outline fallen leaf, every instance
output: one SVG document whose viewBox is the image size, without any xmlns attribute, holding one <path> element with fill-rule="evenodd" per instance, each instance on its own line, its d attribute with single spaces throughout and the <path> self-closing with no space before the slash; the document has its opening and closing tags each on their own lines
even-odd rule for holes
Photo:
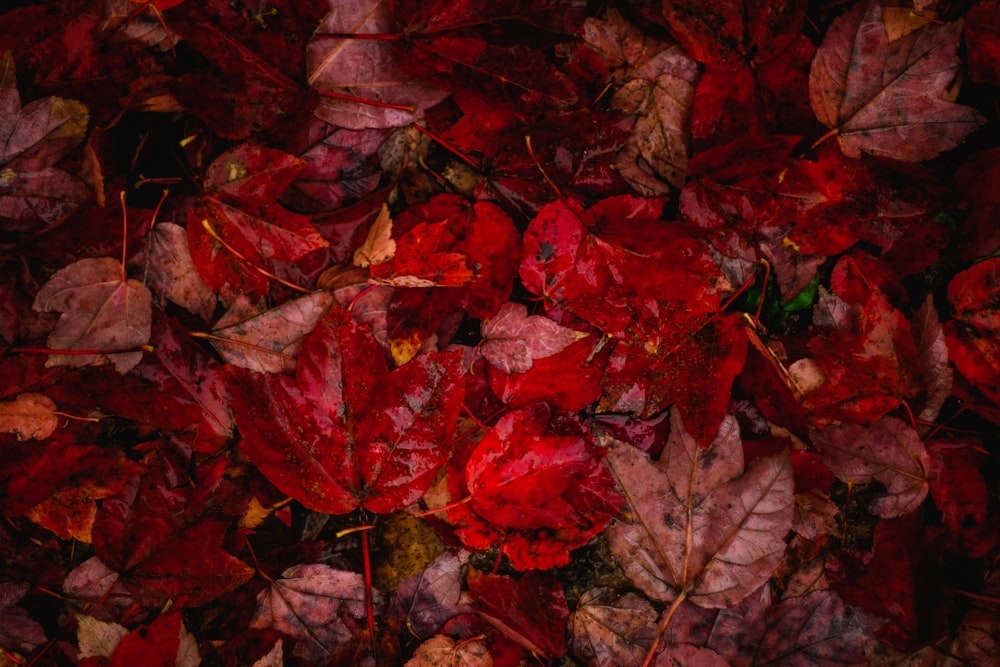
<svg viewBox="0 0 1000 667">
<path fill-rule="evenodd" d="M 679 410 L 671 411 L 671 437 L 659 460 L 652 463 L 646 454 L 624 443 L 613 443 L 607 462 L 631 508 L 627 519 L 616 519 L 607 530 L 610 547 L 635 585 L 653 599 L 669 603 L 681 595 L 702 607 L 720 608 L 736 604 L 765 583 L 780 564 L 785 550 L 784 538 L 792 526 L 794 504 L 792 469 L 787 455 L 754 459 L 745 470 L 741 443 L 735 418 L 727 417 L 717 438 L 705 449 L 684 431 Z"/>
<path fill-rule="evenodd" d="M 295 361 L 303 337 L 313 330 L 334 299 L 329 292 L 320 291 L 295 299 L 291 299 L 278 306 L 253 317 L 212 331 L 211 342 L 222 358 L 230 364 L 253 371 L 274 373 L 294 371 Z"/>
<path fill-rule="evenodd" d="M 910 425 L 894 417 L 884 416 L 867 427 L 848 423 L 829 426 L 813 434 L 813 443 L 819 448 L 824 462 L 840 480 L 856 484 L 864 484 L 876 480 L 886 488 L 886 493 L 872 502 L 871 511 L 884 518 L 898 517 L 916 510 L 928 494 L 929 457 L 920 437 Z"/>
<path fill-rule="evenodd" d="M 293 654 L 310 661 L 321 661 L 328 658 L 337 646 L 343 644 L 363 630 L 366 613 L 366 586 L 362 574 L 340 570 L 321 564 L 302 564 L 287 569 L 258 595 L 256 608 L 249 627 L 258 629 L 273 628 L 298 641 Z M 374 607 L 382 606 L 379 591 L 371 590 Z"/>
<path fill-rule="evenodd" d="M 447 460 L 451 436 L 462 400 L 461 373 L 457 353 L 426 353 L 390 373 L 383 353 L 368 330 L 357 324 L 340 306 L 331 306 L 310 334 L 303 339 L 296 366 L 296 379 L 274 374 L 259 375 L 231 367 L 229 381 L 236 421 L 242 435 L 241 451 L 275 486 L 313 510 L 334 514 L 346 513 L 361 505 L 374 512 L 390 513 L 416 501 L 431 484 L 438 468 Z"/>
<path fill-rule="evenodd" d="M 483 355 L 491 365 L 507 373 L 522 373 L 531 369 L 534 360 L 550 357 L 589 334 L 561 326 L 543 315 L 528 316 L 526 305 L 507 302 L 494 317 L 483 322 L 481 329 L 483 341 L 480 348 Z"/>
<path fill-rule="evenodd" d="M 468 640 L 457 642 L 446 635 L 434 635 L 420 644 L 415 651 L 413 657 L 405 663 L 404 667 L 492 667 L 494 663 L 486 645 L 482 641 Z"/>
<path fill-rule="evenodd" d="M 11 581 L 0 582 L 0 644 L 6 649 L 27 653 L 31 653 L 39 646 L 46 642 L 45 630 L 24 608 L 18 605 L 31 588 L 30 584 Z"/>
<path fill-rule="evenodd" d="M 53 166 L 85 138 L 90 114 L 86 106 L 76 101 L 53 97 L 37 100 L 22 108 L 14 70 L 13 52 L 8 50 L 0 58 L 0 176 L 0 228 L 19 231 L 36 231 L 61 222 L 90 197 L 90 190 L 79 178 Z"/>
<path fill-rule="evenodd" d="M 316 114 L 331 125 L 352 129 L 401 127 L 420 119 L 424 110 L 444 100 L 450 93 L 404 75 L 395 57 L 396 51 L 390 42 L 376 39 L 355 39 L 353 35 L 374 35 L 391 33 L 396 30 L 387 0 L 364 0 L 363 2 L 334 6 L 318 28 L 307 46 L 306 74 L 308 83 L 322 93 L 333 94 L 322 98 Z"/>
<path fill-rule="evenodd" d="M 127 628 L 121 624 L 101 621 L 91 616 L 84 614 L 77 614 L 77 642 L 79 647 L 78 658 L 98 657 L 110 659 L 115 649 L 129 632 Z"/>
<path fill-rule="evenodd" d="M 212 289 L 207 286 L 198 273 L 188 247 L 187 232 L 183 227 L 171 222 L 164 222 L 156 225 L 150 232 L 150 239 L 147 281 L 151 291 L 158 295 L 163 296 L 206 321 L 210 321 L 216 305 L 216 296 Z"/>
<path fill-rule="evenodd" d="M 392 222 L 387 204 L 383 203 L 382 207 L 369 229 L 367 237 L 363 245 L 354 252 L 354 265 L 362 268 L 386 262 L 394 257 L 396 250 L 396 242 L 391 238 Z"/>
<path fill-rule="evenodd" d="M 928 160 L 958 145 L 985 120 L 977 111 L 944 99 L 959 67 L 957 52 L 962 30 L 962 22 L 932 23 L 890 43 L 883 22 L 879 0 L 864 0 L 831 24 L 816 54 L 810 74 L 810 99 L 818 120 L 835 133 L 845 155 L 856 158 L 863 152 L 906 161 Z"/>
<path fill-rule="evenodd" d="M 449 474 L 449 485 L 454 501 L 469 496 L 472 500 L 448 511 L 448 520 L 457 525 L 456 532 L 468 547 L 483 549 L 498 544 L 518 569 L 544 569 L 569 562 L 569 551 L 582 545 L 601 530 L 622 505 L 606 467 L 600 461 L 602 453 L 584 434 L 546 435 L 550 412 L 545 404 L 535 403 L 504 415 L 473 449 L 462 473 Z"/>
<path fill-rule="evenodd" d="M 655 622 L 656 614 L 651 604 L 634 593 L 620 595 L 610 588 L 594 588 L 583 593 L 569 621 L 570 652 L 590 665 L 604 666 L 639 667 L 658 635 L 658 629 Z"/>
<path fill-rule="evenodd" d="M 469 594 L 481 614 L 502 633 L 532 653 L 552 658 L 564 655 L 567 649 L 564 627 L 570 614 L 560 581 L 550 575 L 535 571 L 527 573 L 517 580 L 502 575 L 484 574 L 473 569 L 468 576 Z"/>
<path fill-rule="evenodd" d="M 42 440 L 53 434 L 58 426 L 58 418 L 56 414 L 56 404 L 44 394 L 34 393 L 25 393 L 17 395 L 13 401 L 0 402 L 0 432 L 13 433 L 19 440 L 30 439 Z"/>
<path fill-rule="evenodd" d="M 151 332 L 152 298 L 148 288 L 138 280 L 126 278 L 120 262 L 110 257 L 78 260 L 57 272 L 38 290 L 32 309 L 42 312 L 59 312 L 60 316 L 55 328 L 48 338 L 48 347 L 58 350 L 101 350 L 101 353 L 72 355 L 51 354 L 46 365 L 85 366 L 109 360 L 120 374 L 125 374 L 142 360 L 142 351 L 115 352 L 139 347 L 149 342 Z"/>
</svg>

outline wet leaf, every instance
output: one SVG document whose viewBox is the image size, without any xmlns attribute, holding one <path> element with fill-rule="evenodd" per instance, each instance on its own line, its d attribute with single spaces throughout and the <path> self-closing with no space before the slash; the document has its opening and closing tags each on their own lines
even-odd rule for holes
<svg viewBox="0 0 1000 667">
<path fill-rule="evenodd" d="M 529 316 L 525 305 L 507 302 L 494 317 L 484 322 L 481 328 L 483 340 L 480 348 L 484 357 L 495 367 L 507 373 L 523 373 L 532 368 L 534 360 L 550 357 L 577 341 L 590 335 L 560 325 L 541 315 Z"/>
</svg>

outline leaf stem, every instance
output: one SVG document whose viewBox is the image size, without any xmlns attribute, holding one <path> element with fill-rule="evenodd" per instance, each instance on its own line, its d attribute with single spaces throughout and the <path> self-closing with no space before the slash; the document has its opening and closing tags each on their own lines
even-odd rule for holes
<svg viewBox="0 0 1000 667">
<path fill-rule="evenodd" d="M 308 294 L 312 293 L 310 290 L 285 280 L 276 275 L 265 270 L 246 257 L 230 245 L 216 232 L 207 219 L 202 219 L 202 225 L 208 234 L 228 251 L 256 271 L 265 276 L 293 290 L 303 294 Z"/>
<path fill-rule="evenodd" d="M 658 627 L 657 634 L 650 648 L 641 667 L 649 667 L 654 661 L 655 655 L 659 647 L 664 633 L 677 610 L 686 598 L 686 590 L 680 593 L 671 604 L 664 618 Z"/>
<path fill-rule="evenodd" d="M 366 105 L 382 108 L 386 108 L 406 111 L 410 113 L 415 113 L 417 109 L 411 105 L 406 105 L 384 102 L 367 98 L 363 98 L 351 95 L 329 91 L 317 91 L 321 96 L 348 101 L 351 101 Z"/>
<path fill-rule="evenodd" d="M 372 581 L 371 558 L 369 542 L 369 536 L 366 531 L 362 536 L 363 559 L 365 588 L 365 596 L 366 614 L 372 653 L 373 658 L 377 658 L 377 649 L 375 635 L 375 628 L 374 613 L 372 595 Z"/>
<path fill-rule="evenodd" d="M 435 508 L 430 508 L 423 511 L 413 513 L 410 515 L 419 518 L 449 511 L 455 508 L 465 504 L 472 500 L 472 496 L 466 496 L 460 500 Z"/>
<path fill-rule="evenodd" d="M 827 132 L 815 141 L 810 145 L 810 150 L 814 150 L 823 143 L 830 138 L 839 134 L 839 128 L 833 128 Z"/>
<path fill-rule="evenodd" d="M 282 352 L 237 339 L 232 339 L 219 336 L 207 332 L 193 331 L 188 334 L 194 338 L 198 338 L 220 342 L 237 346 L 244 346 L 255 350 L 261 352 L 280 356 L 289 361 L 295 362 L 295 357 Z"/>
<path fill-rule="evenodd" d="M 18 353 L 31 354 L 48 354 L 71 355 L 100 355 L 119 354 L 133 352 L 152 352 L 156 349 L 151 345 L 145 344 L 135 347 L 115 350 L 105 349 L 85 349 L 81 350 L 73 349 L 64 350 L 60 349 L 28 347 L 9 347 L 6 351 Z"/>
<path fill-rule="evenodd" d="M 472 168 L 477 171 L 481 171 L 483 166 L 459 150 L 449 142 L 445 140 L 436 134 L 418 124 L 412 126 L 421 133 L 428 137 L 453 154 Z"/>
</svg>

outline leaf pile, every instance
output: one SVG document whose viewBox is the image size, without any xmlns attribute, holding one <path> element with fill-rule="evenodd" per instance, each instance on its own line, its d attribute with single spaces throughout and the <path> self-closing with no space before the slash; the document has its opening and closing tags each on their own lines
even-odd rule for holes
<svg viewBox="0 0 1000 667">
<path fill-rule="evenodd" d="M 561 665 L 996 665 L 1000 649 L 1000 282 L 999 5 L 997 1 L 624 0 L 614 3 L 573 0 L 310 0 L 280 3 L 219 0 L 7 2 L 0 14 L 0 665 L 50 666 Z"/>
</svg>

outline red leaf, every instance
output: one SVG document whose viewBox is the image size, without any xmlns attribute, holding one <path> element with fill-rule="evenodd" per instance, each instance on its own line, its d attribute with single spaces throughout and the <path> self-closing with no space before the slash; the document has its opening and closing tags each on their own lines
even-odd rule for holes
<svg viewBox="0 0 1000 667">
<path fill-rule="evenodd" d="M 579 340 L 557 354 L 534 362 L 530 370 L 523 373 L 509 374 L 493 366 L 487 368 L 490 389 L 501 401 L 512 407 L 520 407 L 535 401 L 548 401 L 554 405 L 570 411 L 578 411 L 597 401 L 601 395 L 602 364 L 589 360 L 594 350 L 594 344 L 588 340 Z"/>
<path fill-rule="evenodd" d="M 367 329 L 353 322 L 342 308 L 333 306 L 304 340 L 298 358 L 296 380 L 280 375 L 258 376 L 236 368 L 229 372 L 234 414 L 243 436 L 241 450 L 278 488 L 310 508 L 327 513 L 346 513 L 360 505 L 374 512 L 388 513 L 409 505 L 422 495 L 447 457 L 451 435 L 461 402 L 461 372 L 458 354 L 426 354 L 390 373 L 381 351 Z"/>
<path fill-rule="evenodd" d="M 612 353 L 602 383 L 604 394 L 600 406 L 603 411 L 632 413 L 642 417 L 649 417 L 675 404 L 690 425 L 687 430 L 704 446 L 713 439 L 725 414 L 733 381 L 742 369 L 746 355 L 747 338 L 744 320 L 735 315 L 721 315 L 711 320 L 697 331 L 675 344 L 670 338 L 650 337 L 644 342 L 619 342 Z"/>
<path fill-rule="evenodd" d="M 553 577 L 537 572 L 529 572 L 516 581 L 506 576 L 486 574 L 473 570 L 469 576 L 469 592 L 483 616 L 507 636 L 531 652 L 550 658 L 566 654 L 565 627 L 570 612 L 560 583 Z"/>
<path fill-rule="evenodd" d="M 972 108 L 955 104 L 944 99 L 959 67 L 957 52 L 962 26 L 961 22 L 931 23 L 891 43 L 886 33 L 878 0 L 860 2 L 850 11 L 833 22 L 815 56 L 810 77 L 810 98 L 818 119 L 835 132 L 844 154 L 858 158 L 862 152 L 909 161 L 927 160 L 956 146 L 986 120 Z"/>
<path fill-rule="evenodd" d="M 178 660 L 178 650 L 180 646 L 180 634 L 182 630 L 182 619 L 179 613 L 174 612 L 160 616 L 148 626 L 136 630 L 123 637 L 111 657 L 110 667 L 131 667 L 137 664 L 147 665 L 151 667 L 175 667 Z"/>
<path fill-rule="evenodd" d="M 996 0 L 979 0 L 968 10 L 963 34 L 967 49 L 970 79 L 978 83 L 987 83 L 995 86 L 1000 84 L 1000 22 Z"/>
<path fill-rule="evenodd" d="M 783 0 L 776 5 L 766 0 L 731 0 L 707 7 L 691 0 L 663 0 L 663 12 L 674 34 L 684 47 L 695 59 L 714 66 L 731 69 L 753 62 L 763 63 L 778 55 L 794 40 L 800 29 L 806 12 L 806 3 L 796 0 Z"/>
<path fill-rule="evenodd" d="M 544 569 L 569 562 L 569 550 L 581 546 L 600 531 L 621 506 L 621 499 L 613 488 L 613 480 L 600 460 L 602 453 L 583 435 L 550 436 L 545 434 L 550 415 L 547 406 L 537 404 L 504 414 L 487 435 L 475 446 L 465 466 L 464 475 L 454 471 L 448 478 L 454 500 L 470 495 L 472 501 L 448 511 L 449 520 L 459 526 L 456 531 L 467 546 L 486 549 L 498 543 L 518 569 Z"/>
</svg>

